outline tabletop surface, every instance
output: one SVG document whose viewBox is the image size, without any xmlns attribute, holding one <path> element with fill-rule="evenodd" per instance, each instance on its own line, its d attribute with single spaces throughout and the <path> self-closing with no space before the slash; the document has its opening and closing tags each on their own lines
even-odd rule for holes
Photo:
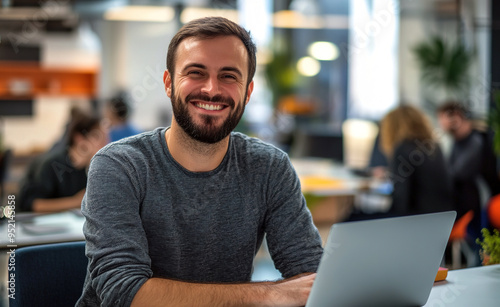
<svg viewBox="0 0 500 307">
<path fill-rule="evenodd" d="M 496 307 L 500 306 L 500 265 L 490 265 L 465 269 L 449 271 L 446 281 L 436 282 L 432 288 L 431 293 L 426 305 L 430 307 L 439 306 L 468 307 L 472 306 L 491 307 Z"/>
<path fill-rule="evenodd" d="M 317 159 L 310 158 L 306 159 L 291 159 L 292 164 L 300 178 L 303 192 L 323 196 L 348 195 L 356 195 L 362 190 L 369 189 L 377 189 L 381 186 L 385 186 L 386 182 L 380 182 L 371 178 L 363 177 L 355 174 L 352 170 L 345 166 L 326 159 Z"/>
<path fill-rule="evenodd" d="M 84 218 L 81 214 L 79 210 L 72 210 L 59 213 L 47 214 L 20 213 L 15 216 L 13 229 L 6 220 L 0 220 L 0 249 L 16 247 L 15 248 L 32 245 L 63 242 L 84 240 L 83 229 Z M 14 236 L 9 237 L 8 233 L 14 231 Z"/>
</svg>

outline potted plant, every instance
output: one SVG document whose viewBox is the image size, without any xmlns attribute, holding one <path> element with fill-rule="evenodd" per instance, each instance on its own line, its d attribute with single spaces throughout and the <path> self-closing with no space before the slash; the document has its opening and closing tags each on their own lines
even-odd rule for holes
<svg viewBox="0 0 500 307">
<path fill-rule="evenodd" d="M 476 243 L 481 246 L 480 254 L 483 265 L 500 264 L 500 232 L 495 228 L 492 233 L 486 228 L 481 229 L 483 239 L 481 240 L 480 238 L 476 239 Z"/>
<path fill-rule="evenodd" d="M 468 51 L 464 45 L 460 43 L 450 43 L 438 36 L 434 36 L 430 40 L 421 42 L 412 49 L 420 68 L 421 77 L 423 84 L 427 86 L 425 94 L 427 102 L 435 106 L 443 101 L 454 100 L 462 101 L 467 99 L 470 86 L 470 77 L 469 72 L 473 59 L 473 53 Z"/>
</svg>

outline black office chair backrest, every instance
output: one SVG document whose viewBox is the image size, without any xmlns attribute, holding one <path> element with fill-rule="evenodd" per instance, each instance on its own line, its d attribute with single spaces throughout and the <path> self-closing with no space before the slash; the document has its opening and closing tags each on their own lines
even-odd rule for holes
<svg viewBox="0 0 500 307">
<path fill-rule="evenodd" d="M 65 306 L 74 306 L 76 302 L 81 295 L 86 274 L 88 261 L 85 255 L 85 242 L 70 242 L 68 243 L 62 243 L 42 245 L 20 248 L 16 250 L 15 255 L 15 276 L 15 292 L 9 292 L 15 296 L 15 300 L 10 297 L 9 301 L 11 307 L 52 306 L 64 307 Z"/>
</svg>

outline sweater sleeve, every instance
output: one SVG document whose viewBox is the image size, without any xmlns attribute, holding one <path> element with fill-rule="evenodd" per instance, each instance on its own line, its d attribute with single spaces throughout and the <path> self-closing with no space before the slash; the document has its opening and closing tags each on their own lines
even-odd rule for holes
<svg viewBox="0 0 500 307">
<path fill-rule="evenodd" d="M 277 269 L 282 273 L 283 277 L 288 278 L 301 273 L 312 272 L 316 272 L 322 253 L 321 239 L 318 231 L 314 225 L 303 195 L 302 194 L 299 179 L 286 155 L 282 160 L 278 161 L 269 174 L 268 197 L 269 208 L 265 220 L 266 238 L 271 256 Z"/>
<path fill-rule="evenodd" d="M 141 186 L 138 173 L 133 166 L 124 161 L 118 160 L 114 157 L 97 154 L 94 158 L 89 169 L 88 184 L 86 194 L 82 203 L 82 212 L 86 219 L 84 226 L 84 233 L 87 241 L 86 252 L 89 262 L 90 286 L 99 298 L 102 306 L 129 306 L 140 287 L 152 276 L 151 261 L 148 252 L 148 242 L 141 221 L 140 211 L 141 203 Z"/>
</svg>

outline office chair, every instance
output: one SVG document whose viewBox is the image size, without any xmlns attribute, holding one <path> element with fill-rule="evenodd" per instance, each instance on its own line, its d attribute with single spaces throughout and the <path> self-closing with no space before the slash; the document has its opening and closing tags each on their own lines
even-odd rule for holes
<svg viewBox="0 0 500 307">
<path fill-rule="evenodd" d="M 490 223 L 492 227 L 497 229 L 500 230 L 500 194 L 497 195 L 491 198 L 489 204 L 487 208 L 487 213 L 489 220 Z"/>
<path fill-rule="evenodd" d="M 461 256 L 463 252 L 467 262 L 467 267 L 473 266 L 476 260 L 476 256 L 473 251 L 466 242 L 467 232 L 467 228 L 472 219 L 474 215 L 472 209 L 456 221 L 452 229 L 449 239 L 449 244 L 451 244 L 452 252 L 452 269 L 458 269 L 462 267 L 461 260 Z"/>
<path fill-rule="evenodd" d="M 85 241 L 74 242 L 40 245 L 21 248 L 17 249 L 15 253 L 15 299 L 9 298 L 11 307 L 52 306 L 74 306 L 76 302 L 81 295 L 86 274 L 88 261 L 85 255 Z"/>
</svg>

